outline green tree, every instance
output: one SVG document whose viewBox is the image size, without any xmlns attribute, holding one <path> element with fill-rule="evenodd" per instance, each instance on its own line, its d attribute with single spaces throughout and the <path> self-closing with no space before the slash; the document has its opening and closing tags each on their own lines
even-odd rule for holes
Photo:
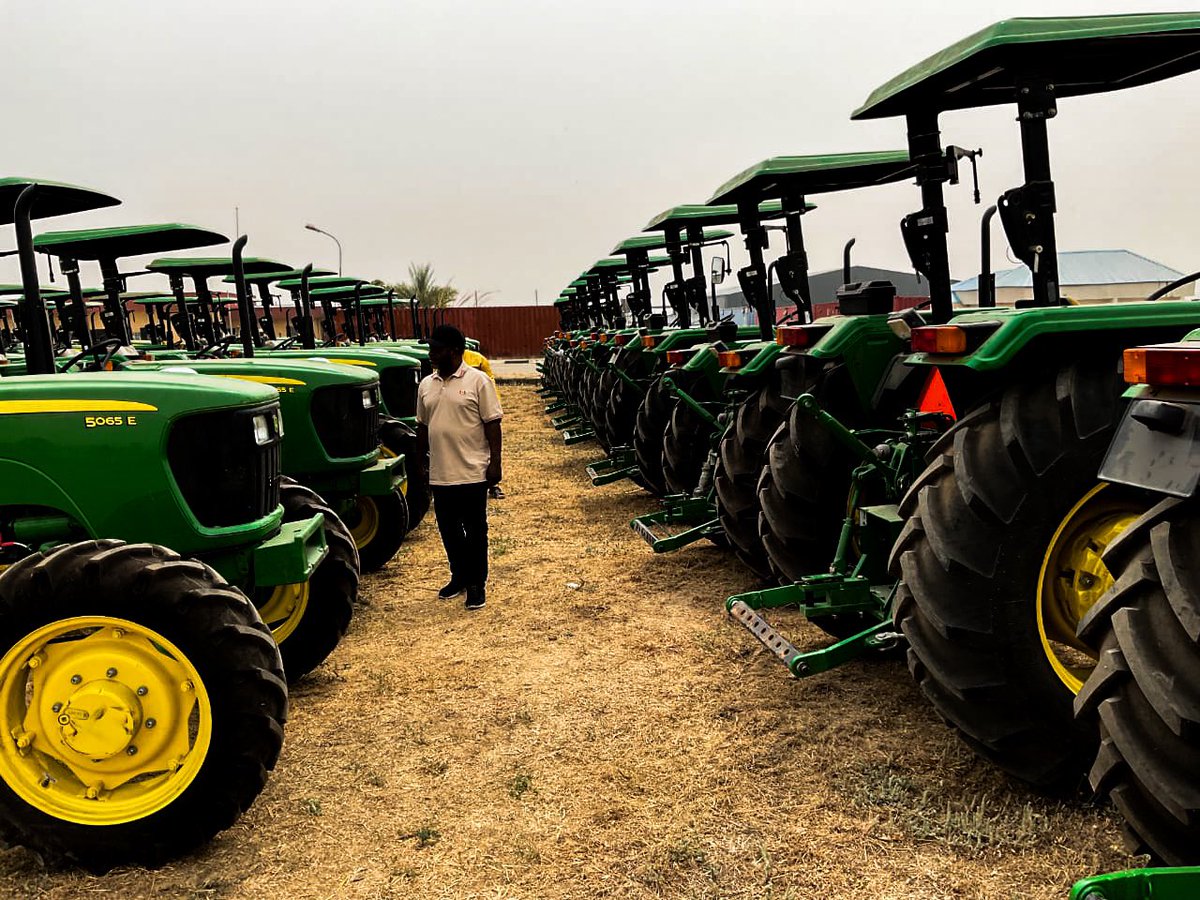
<svg viewBox="0 0 1200 900">
<path fill-rule="evenodd" d="M 409 276 L 407 281 L 397 283 L 373 282 L 376 284 L 394 290 L 397 297 L 406 298 L 416 298 L 419 306 L 441 308 L 450 306 L 458 297 L 458 290 L 449 283 L 442 285 L 437 283 L 432 265 L 428 263 L 418 264 L 409 265 Z"/>
</svg>

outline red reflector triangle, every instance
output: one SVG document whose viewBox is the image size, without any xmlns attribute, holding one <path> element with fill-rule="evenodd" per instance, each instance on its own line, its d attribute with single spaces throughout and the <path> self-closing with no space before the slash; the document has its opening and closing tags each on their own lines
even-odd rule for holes
<svg viewBox="0 0 1200 900">
<path fill-rule="evenodd" d="M 944 381 L 938 369 L 934 368 L 921 391 L 918 403 L 918 407 L 921 412 L 937 412 L 945 414 L 956 420 L 957 415 L 950 398 Z"/>
</svg>

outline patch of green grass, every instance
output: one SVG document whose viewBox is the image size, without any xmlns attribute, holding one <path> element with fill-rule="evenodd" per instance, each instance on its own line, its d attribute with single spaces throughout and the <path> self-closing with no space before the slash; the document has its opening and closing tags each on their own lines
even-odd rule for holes
<svg viewBox="0 0 1200 900">
<path fill-rule="evenodd" d="M 501 537 L 499 538 L 492 538 L 489 542 L 489 555 L 493 558 L 498 558 L 509 552 L 513 545 L 511 539 Z"/>
<path fill-rule="evenodd" d="M 420 826 L 413 831 L 399 835 L 401 840 L 416 839 L 418 849 L 422 849 L 437 843 L 441 838 L 441 833 L 433 823 L 427 823 Z"/>
<path fill-rule="evenodd" d="M 521 798 L 524 794 L 534 789 L 532 776 L 528 773 L 518 772 L 511 780 L 509 784 L 509 792 L 512 797 L 517 799 Z"/>
<path fill-rule="evenodd" d="M 315 798 L 306 798 L 301 802 L 306 813 L 312 816 L 322 816 L 323 812 L 321 804 L 319 800 Z"/>
<path fill-rule="evenodd" d="M 1042 809 L 1007 794 L 997 795 L 985 792 L 972 796 L 947 796 L 919 785 L 910 776 L 888 762 L 866 765 L 849 792 L 856 805 L 888 808 L 891 824 L 917 840 L 927 840 L 970 853 L 978 852 L 988 848 L 1026 851 L 1054 838 L 1054 814 L 1057 808 Z"/>
</svg>

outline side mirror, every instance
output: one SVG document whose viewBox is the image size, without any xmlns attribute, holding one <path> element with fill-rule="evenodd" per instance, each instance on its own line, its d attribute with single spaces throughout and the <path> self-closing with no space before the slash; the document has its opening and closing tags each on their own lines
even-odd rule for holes
<svg viewBox="0 0 1200 900">
<path fill-rule="evenodd" d="M 714 256 L 711 261 L 710 280 L 713 285 L 719 285 L 725 280 L 728 270 L 724 256 Z"/>
</svg>

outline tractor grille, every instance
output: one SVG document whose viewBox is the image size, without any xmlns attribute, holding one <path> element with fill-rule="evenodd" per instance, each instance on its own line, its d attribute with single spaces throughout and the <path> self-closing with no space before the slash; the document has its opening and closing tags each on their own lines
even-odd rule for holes
<svg viewBox="0 0 1200 900">
<path fill-rule="evenodd" d="M 375 450 L 379 445 L 379 388 L 356 385 L 319 388 L 314 394 L 311 407 L 313 424 L 326 453 L 333 458 L 347 458 L 363 456 Z"/>
<path fill-rule="evenodd" d="M 415 416 L 419 383 L 422 376 L 416 367 L 390 366 L 382 371 L 382 386 L 384 401 L 389 414 L 394 417 L 403 418 Z"/>
<path fill-rule="evenodd" d="M 206 527 L 226 527 L 249 523 L 271 514 L 279 504 L 280 447 L 281 440 L 279 406 L 277 402 L 257 407 L 189 415 L 175 422 L 169 435 L 167 452 L 169 465 L 186 503 L 198 521 Z"/>
</svg>

